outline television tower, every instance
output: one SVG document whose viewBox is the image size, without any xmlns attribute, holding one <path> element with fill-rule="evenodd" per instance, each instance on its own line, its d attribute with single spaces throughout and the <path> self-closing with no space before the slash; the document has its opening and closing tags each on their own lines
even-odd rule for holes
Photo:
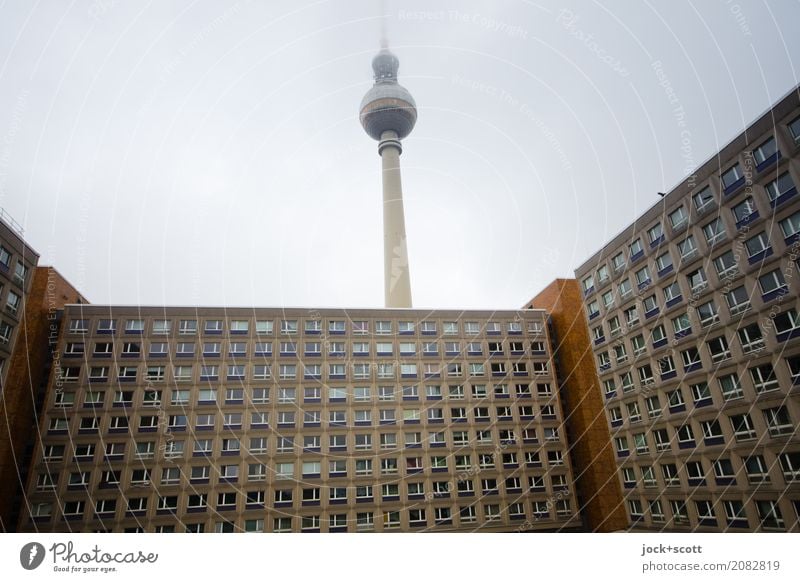
<svg viewBox="0 0 800 582">
<path fill-rule="evenodd" d="M 360 121 L 368 135 L 379 142 L 378 149 L 382 164 L 384 249 L 384 277 L 385 307 L 390 308 L 412 308 L 412 303 L 399 158 L 402 151 L 401 140 L 411 132 L 417 119 L 416 103 L 410 93 L 397 82 L 398 58 L 384 46 L 373 59 L 374 84 L 361 101 Z"/>
</svg>

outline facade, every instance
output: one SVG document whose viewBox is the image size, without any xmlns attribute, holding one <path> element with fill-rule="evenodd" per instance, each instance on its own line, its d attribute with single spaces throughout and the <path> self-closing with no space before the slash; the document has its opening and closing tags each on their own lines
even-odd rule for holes
<svg viewBox="0 0 800 582">
<path fill-rule="evenodd" d="M 798 315 L 800 204 L 796 185 L 800 183 L 800 93 L 797 88 L 576 270 L 584 297 L 584 307 L 628 515 L 633 527 L 660 530 L 734 531 L 799 531 L 800 506 L 800 399 L 800 319 Z"/>
<path fill-rule="evenodd" d="M 18 334 L 8 368 L 0 403 L 0 474 L 4 476 L 0 481 L 0 531 L 13 531 L 24 503 L 23 495 L 37 430 L 37 419 L 47 395 L 48 382 L 63 312 L 63 305 L 86 301 L 53 267 L 36 267 L 31 275 L 24 306 L 24 316 L 20 317 Z"/>
<path fill-rule="evenodd" d="M 5 384 L 9 361 L 13 352 L 15 342 L 18 336 L 19 325 L 24 312 L 24 304 L 31 282 L 30 274 L 38 262 L 39 255 L 26 244 L 22 237 L 22 228 L 0 208 L 0 383 L 0 392 Z"/>
<path fill-rule="evenodd" d="M 628 529 L 629 524 L 616 469 L 608 424 L 582 307 L 583 300 L 577 281 L 573 279 L 557 279 L 532 299 L 526 308 L 543 309 L 548 313 L 554 365 L 562 407 L 571 463 L 575 469 L 576 497 L 587 531 L 606 532 Z"/>
<path fill-rule="evenodd" d="M 41 438 L 33 459 L 20 531 L 255 531 L 278 532 L 435 531 L 547 531 L 579 529 L 581 523 L 577 508 L 543 310 L 469 311 L 178 308 L 69 305 L 58 342 L 59 351 L 40 424 Z"/>
</svg>

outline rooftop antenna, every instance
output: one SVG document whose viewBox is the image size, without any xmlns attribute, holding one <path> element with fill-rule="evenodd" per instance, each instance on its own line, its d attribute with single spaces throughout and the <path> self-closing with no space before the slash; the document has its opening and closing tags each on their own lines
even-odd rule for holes
<svg viewBox="0 0 800 582">
<path fill-rule="evenodd" d="M 380 5 L 380 47 L 383 49 L 388 49 L 389 44 L 386 26 L 386 20 L 388 16 L 386 12 L 385 0 L 381 0 Z"/>
</svg>

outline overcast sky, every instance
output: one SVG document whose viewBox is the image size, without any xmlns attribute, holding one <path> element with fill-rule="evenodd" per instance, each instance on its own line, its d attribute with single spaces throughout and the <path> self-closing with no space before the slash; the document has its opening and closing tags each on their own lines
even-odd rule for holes
<svg viewBox="0 0 800 582">
<path fill-rule="evenodd" d="M 798 82 L 800 4 L 796 1 L 542 2 L 476 2 L 280 1 L 260 2 L 99 0 L 84 2 L 12 0 L 0 3 L 0 205 L 23 225 L 28 242 L 41 254 L 40 264 L 53 264 L 94 303 L 196 305 L 382 307 L 383 297 L 380 162 L 375 144 L 358 125 L 358 104 L 372 82 L 370 60 L 378 47 L 382 21 L 400 64 L 399 79 L 416 98 L 420 116 L 401 157 L 414 307 L 443 308 L 517 308 L 555 277 L 572 276 L 574 268 L 717 150 Z"/>
</svg>

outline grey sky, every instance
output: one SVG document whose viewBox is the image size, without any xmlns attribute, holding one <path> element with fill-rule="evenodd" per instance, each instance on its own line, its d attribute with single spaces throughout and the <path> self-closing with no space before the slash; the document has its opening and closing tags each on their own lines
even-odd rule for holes
<svg viewBox="0 0 800 582">
<path fill-rule="evenodd" d="M 800 3 L 712 0 L 701 2 L 388 2 L 383 12 L 378 1 L 184 2 L 113 0 L 77 2 L 19 0 L 0 3 L 0 205 L 24 225 L 28 241 L 95 303 L 380 307 L 383 301 L 380 166 L 375 143 L 359 127 L 356 108 L 371 83 L 370 61 L 378 46 L 382 19 L 400 63 L 399 80 L 416 97 L 420 118 L 401 156 L 414 307 L 517 308 L 556 276 L 572 276 L 572 269 L 714 152 L 798 82 Z"/>
</svg>

